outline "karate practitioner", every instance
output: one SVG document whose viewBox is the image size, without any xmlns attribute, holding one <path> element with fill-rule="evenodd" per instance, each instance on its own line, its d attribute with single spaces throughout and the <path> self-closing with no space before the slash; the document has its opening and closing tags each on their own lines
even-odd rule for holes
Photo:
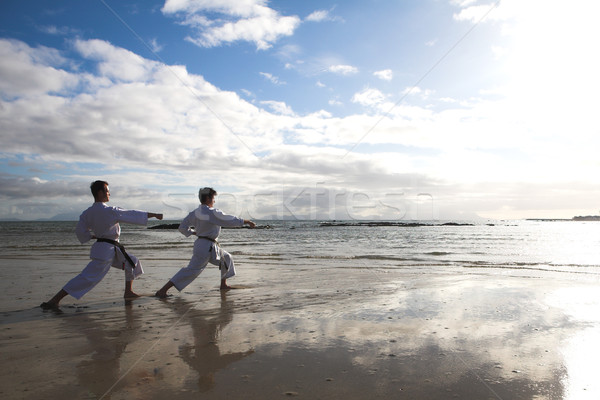
<svg viewBox="0 0 600 400">
<path fill-rule="evenodd" d="M 118 240 L 121 232 L 119 222 L 142 225 L 146 225 L 148 219 L 153 217 L 162 220 L 164 215 L 135 210 L 127 210 L 106 205 L 110 197 L 108 183 L 104 181 L 96 181 L 91 184 L 90 188 L 95 200 L 94 204 L 82 213 L 76 228 L 76 236 L 82 244 L 92 239 L 98 239 L 91 247 L 90 254 L 91 260 L 81 273 L 72 279 L 50 300 L 41 304 L 42 309 L 57 309 L 60 301 L 68 294 L 78 299 L 82 297 L 100 282 L 112 266 L 125 271 L 125 298 L 139 297 L 132 289 L 132 281 L 143 272 L 140 261 L 134 256 L 128 255 Z"/>
<path fill-rule="evenodd" d="M 257 225 L 252 221 L 226 214 L 213 207 L 217 193 L 213 188 L 202 188 L 199 192 L 200 206 L 185 217 L 179 227 L 179 231 L 187 237 L 194 235 L 198 236 L 194 244 L 193 254 L 187 267 L 180 269 L 161 289 L 156 292 L 155 296 L 161 298 L 167 297 L 167 291 L 174 286 L 180 292 L 195 279 L 205 268 L 209 262 L 220 267 L 221 273 L 221 290 L 231 289 L 226 283 L 226 279 L 233 277 L 235 273 L 234 263 L 230 254 L 222 249 L 217 241 L 221 227 L 240 227 L 245 224 L 253 228 Z"/>
</svg>

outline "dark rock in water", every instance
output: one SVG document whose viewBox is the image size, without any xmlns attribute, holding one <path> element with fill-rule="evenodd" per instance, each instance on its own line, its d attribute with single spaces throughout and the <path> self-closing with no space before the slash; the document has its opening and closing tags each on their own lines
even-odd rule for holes
<svg viewBox="0 0 600 400">
<path fill-rule="evenodd" d="M 594 215 L 588 215 L 586 216 L 576 216 L 572 218 L 575 221 L 600 221 L 600 216 Z"/>
<path fill-rule="evenodd" d="M 250 228 L 249 226 L 245 225 L 244 225 L 240 227 L 222 227 L 222 229 L 274 229 L 269 225 L 256 225 L 255 228 Z"/>
<path fill-rule="evenodd" d="M 147 229 L 161 230 L 178 229 L 180 225 L 180 223 L 175 223 L 171 224 L 162 224 L 148 227 Z M 258 225 L 253 229 L 271 229 L 273 228 L 269 225 Z M 250 229 L 250 227 L 249 227 L 245 225 L 245 226 L 234 228 L 223 227 L 223 229 Z"/>
<path fill-rule="evenodd" d="M 150 229 L 178 229 L 178 228 L 180 224 L 178 223 L 174 223 L 176 224 L 162 224 L 149 227 L 147 228 Z"/>
<path fill-rule="evenodd" d="M 439 223 L 410 222 L 381 221 L 348 222 L 332 221 L 330 222 L 321 222 L 318 226 L 325 227 L 355 226 L 379 227 L 380 226 L 409 227 L 419 227 L 442 226 L 472 226 L 475 224 L 469 223 L 459 223 L 455 222 Z"/>
</svg>

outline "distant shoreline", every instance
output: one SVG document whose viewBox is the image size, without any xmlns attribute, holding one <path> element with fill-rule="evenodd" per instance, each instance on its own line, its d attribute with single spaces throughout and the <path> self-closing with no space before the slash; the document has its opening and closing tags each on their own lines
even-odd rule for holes
<svg viewBox="0 0 600 400">
<path fill-rule="evenodd" d="M 573 217 L 573 220 L 578 221 L 600 221 L 600 216 L 577 216 Z"/>
<path fill-rule="evenodd" d="M 539 221 L 543 222 L 566 221 L 564 222 L 574 221 L 574 218 L 569 219 L 551 218 L 529 218 L 525 220 L 528 221 Z"/>
<path fill-rule="evenodd" d="M 434 223 L 419 221 L 385 221 L 363 220 L 312 220 L 320 223 L 319 226 L 341 226 L 356 225 L 379 226 L 438 226 L 445 225 L 466 226 L 479 224 L 475 221 L 461 222 L 432 222 Z M 585 216 L 575 216 L 571 218 L 524 218 L 514 220 L 530 221 L 555 222 L 568 221 L 600 221 L 600 215 L 589 215 Z M 12 218 L 2 219 L 0 217 L 0 222 L 13 222 L 17 223 L 34 222 L 77 222 L 77 219 L 42 219 L 32 220 Z M 164 226 L 152 226 L 151 229 L 176 229 L 179 225 L 179 220 L 172 220 L 178 223 L 168 223 L 158 224 Z M 296 221 L 309 221 L 307 220 L 273 220 L 269 219 L 263 221 L 281 221 L 285 222 Z M 499 221 L 511 221 L 509 220 L 496 220 Z M 497 221 L 489 219 L 487 221 Z M 488 225 L 493 225 L 493 223 L 488 223 Z"/>
<path fill-rule="evenodd" d="M 600 216 L 593 216 L 589 215 L 591 216 L 576 216 L 570 219 L 550 218 L 535 218 L 525 219 L 528 221 L 545 221 L 549 222 L 556 221 L 600 221 Z"/>
</svg>

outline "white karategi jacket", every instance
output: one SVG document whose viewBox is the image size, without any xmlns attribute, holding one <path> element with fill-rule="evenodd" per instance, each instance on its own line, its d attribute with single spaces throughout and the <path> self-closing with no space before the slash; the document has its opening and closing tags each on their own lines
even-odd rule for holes
<svg viewBox="0 0 600 400">
<path fill-rule="evenodd" d="M 72 296 L 79 299 L 103 279 L 111 266 L 125 270 L 127 282 L 144 273 L 140 261 L 128 252 L 132 260 L 136 264 L 135 269 L 131 267 L 118 247 L 112 244 L 104 242 L 95 242 L 90 249 L 90 262 L 81 273 L 66 284 L 63 289 Z M 82 213 L 76 228 L 76 236 L 83 245 L 94 237 L 110 239 L 118 241 L 121 230 L 119 222 L 141 225 L 146 225 L 148 220 L 147 211 L 129 210 L 109 206 L 101 202 L 96 202 Z"/>
<path fill-rule="evenodd" d="M 230 254 L 222 249 L 216 242 L 203 238 L 206 237 L 216 241 L 220 233 L 221 227 L 241 227 L 244 223 L 243 219 L 235 216 L 226 214 L 218 209 L 201 204 L 197 209 L 189 213 L 180 224 L 179 231 L 187 237 L 194 235 L 198 236 L 194 244 L 193 255 L 189 262 L 188 266 L 183 268 L 175 274 L 171 280 L 175 287 L 180 291 L 192 282 L 205 268 L 209 262 L 214 265 L 219 265 L 221 268 L 221 279 L 227 279 L 235 276 L 235 268 L 233 260 Z"/>
</svg>

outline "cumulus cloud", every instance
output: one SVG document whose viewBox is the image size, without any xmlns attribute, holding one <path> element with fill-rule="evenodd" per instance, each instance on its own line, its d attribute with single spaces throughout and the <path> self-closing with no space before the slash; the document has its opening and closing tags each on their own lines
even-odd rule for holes
<svg viewBox="0 0 600 400">
<path fill-rule="evenodd" d="M 90 180 L 101 178 L 135 188 L 145 183 L 163 186 L 163 194 L 182 186 L 198 186 L 198 170 L 205 179 L 213 177 L 227 184 L 243 192 L 272 181 L 281 188 L 282 182 L 293 182 L 297 185 L 314 186 L 315 181 L 334 180 L 346 185 L 360 185 L 361 176 L 378 176 L 394 170 L 383 162 L 368 160 L 367 155 L 347 154 L 345 147 L 354 142 L 374 122 L 370 116 L 335 118 L 323 111 L 307 115 L 297 115 L 285 102 L 267 101 L 259 102 L 260 108 L 245 101 L 234 93 L 219 90 L 199 76 L 188 73 L 184 67 L 164 65 L 141 57 L 103 41 L 76 41 L 74 48 L 83 59 L 96 66 L 93 73 L 68 71 L 53 64 L 69 65 L 69 61 L 46 49 L 30 47 L 22 43 L 0 40 L 5 57 L 0 61 L 15 71 L 26 69 L 34 82 L 43 82 L 50 72 L 60 77 L 53 85 L 40 86 L 31 92 L 28 79 L 17 81 L 13 87 L 3 87 L 0 108 L 3 160 L 22 155 L 35 159 L 35 170 L 45 170 L 47 175 L 64 176 L 63 182 L 76 182 L 84 193 Z M 30 178 L 6 175 L 1 195 L 7 199 L 8 214 L 36 192 L 51 198 L 50 189 L 59 197 L 64 188 L 60 180 L 45 182 Z M 126 199 L 131 207 L 148 202 L 144 192 L 132 191 Z M 163 203 L 172 203 L 173 199 L 160 195 L 153 195 L 155 210 Z M 27 211 L 30 215 L 44 215 L 50 211 L 39 209 L 36 214 L 31 203 Z M 86 90 L 70 91 L 71 82 L 76 82 Z M 379 134 L 366 137 L 365 142 L 382 140 Z M 75 207 L 72 199 L 65 199 L 65 206 Z M 82 201 L 89 200 L 85 194 L 76 198 Z M 95 175 L 102 170 L 102 178 Z"/>
<path fill-rule="evenodd" d="M 328 71 L 336 74 L 345 75 L 352 75 L 358 73 L 358 68 L 355 67 L 350 65 L 345 65 L 340 64 L 336 65 L 332 65 L 327 68 Z"/>
<path fill-rule="evenodd" d="M 287 104 L 283 102 L 273 101 L 263 101 L 260 103 L 268 107 L 276 113 L 278 114 L 285 115 L 294 115 L 294 113 L 292 109 Z"/>
<path fill-rule="evenodd" d="M 382 70 L 374 72 L 373 75 L 383 80 L 390 81 L 393 79 L 393 71 L 390 69 L 384 69 L 386 70 Z"/>
<path fill-rule="evenodd" d="M 130 51 L 116 47 L 105 41 L 101 40 L 76 40 L 74 44 L 75 48 L 84 58 L 98 62 L 98 67 L 99 74 L 110 79 L 125 81 L 146 81 L 151 77 L 158 63 L 149 61 Z"/>
<path fill-rule="evenodd" d="M 475 5 L 469 5 L 453 15 L 454 19 L 461 21 L 465 20 L 470 21 L 475 23 L 480 21 L 489 14 L 491 9 L 497 5 L 493 4 Z"/>
<path fill-rule="evenodd" d="M 58 93 L 72 88 L 78 85 L 80 81 L 79 77 L 61 68 L 66 66 L 68 62 L 57 50 L 42 46 L 31 48 L 23 42 L 12 40 L 0 40 L 0 86 L 0 92 L 9 97 L 15 97 L 53 92 Z"/>
<path fill-rule="evenodd" d="M 329 19 L 329 12 L 326 10 L 318 10 L 313 12 L 308 16 L 307 16 L 305 20 L 307 21 L 314 22 L 319 22 L 324 21 Z"/>
<path fill-rule="evenodd" d="M 429 89 L 423 89 L 417 86 L 411 86 L 413 87 L 408 87 L 403 90 L 402 93 L 403 96 L 413 96 L 417 95 L 424 99 L 426 99 L 430 97 L 434 92 L 433 90 Z"/>
<path fill-rule="evenodd" d="M 261 104 L 276 113 L 271 114 L 241 99 L 234 93 L 219 90 L 199 76 L 189 74 L 184 67 L 163 65 L 143 58 L 102 41 L 94 40 L 75 42 L 75 48 L 84 59 L 96 64 L 95 75 L 76 73 L 51 67 L 51 58 L 38 55 L 49 50 L 32 48 L 22 43 L 4 41 L 0 45 L 5 51 L 1 61 L 16 71 L 24 69 L 30 71 L 29 80 L 15 80 L 19 84 L 12 88 L 3 88 L 3 93 L 9 92 L 25 96 L 17 101 L 3 100 L 1 109 L 4 153 L 43 154 L 46 160 L 59 160 L 64 163 L 93 162 L 108 165 L 171 168 L 192 171 L 196 168 L 233 169 L 231 161 L 238 166 L 247 166 L 261 162 L 253 153 L 267 154 L 291 132 L 296 129 L 297 121 L 279 118 L 280 115 L 292 116 L 293 110 L 284 103 L 268 101 Z M 313 114 L 304 121 L 311 131 L 321 131 L 327 123 L 327 114 Z M 57 96 L 52 93 L 64 91 L 71 81 L 89 83 L 85 91 Z M 47 85 L 48 69 L 62 78 L 53 85 Z M 46 82 L 28 96 L 29 81 Z M 296 139 L 306 137 L 301 134 L 293 134 Z"/>
<path fill-rule="evenodd" d="M 167 15 L 174 15 L 179 18 L 182 24 L 192 27 L 196 31 L 194 36 L 189 36 L 188 40 L 201 47 L 213 47 L 238 41 L 247 41 L 255 43 L 258 49 L 262 50 L 270 48 L 280 37 L 292 35 L 301 22 L 299 16 L 282 16 L 276 11 L 266 6 L 266 2 L 262 0 L 247 0 L 243 1 L 229 0 L 167 0 L 161 11 Z"/>
<path fill-rule="evenodd" d="M 3 130 L 6 134 L 2 150 L 16 152 L 24 149 L 35 154 L 44 154 L 73 161 L 89 160 L 130 162 L 184 164 L 197 157 L 207 146 L 200 136 L 209 136 L 207 130 L 217 134 L 210 140 L 214 156 L 236 149 L 258 145 L 257 138 L 243 138 L 251 132 L 243 128 L 233 131 L 237 117 L 249 118 L 259 110 L 242 101 L 233 93 L 221 92 L 198 76 L 189 76 L 183 68 L 161 65 L 101 41 L 77 41 L 76 48 L 84 58 L 97 63 L 97 75 L 87 81 L 100 81 L 105 77 L 111 79 L 103 85 L 90 85 L 82 92 L 69 97 L 51 94 L 67 90 L 71 81 L 83 81 L 86 74 L 78 75 L 49 67 L 34 57 L 38 50 L 22 44 L 10 47 L 13 51 L 0 61 L 11 64 L 12 70 L 29 70 L 29 79 L 19 81 L 16 88 L 3 88 L 4 92 L 26 95 L 33 91 L 29 97 L 16 101 L 3 102 L 1 114 L 21 117 L 4 119 Z M 34 90 L 28 87 L 30 81 L 47 82 Z M 50 85 L 48 77 L 54 74 L 60 78 Z M 242 107 L 228 108 L 232 101 Z M 198 132 L 198 123 L 202 124 L 204 134 Z M 7 42 L 2 41 L 0 47 L 7 48 Z M 165 135 L 170 138 L 165 145 Z"/>
<path fill-rule="evenodd" d="M 359 104 L 366 106 L 371 106 L 369 107 L 377 106 L 381 104 L 386 100 L 387 96 L 380 91 L 376 89 L 371 88 L 367 88 L 359 92 L 355 93 L 353 96 L 352 101 Z"/>
</svg>

